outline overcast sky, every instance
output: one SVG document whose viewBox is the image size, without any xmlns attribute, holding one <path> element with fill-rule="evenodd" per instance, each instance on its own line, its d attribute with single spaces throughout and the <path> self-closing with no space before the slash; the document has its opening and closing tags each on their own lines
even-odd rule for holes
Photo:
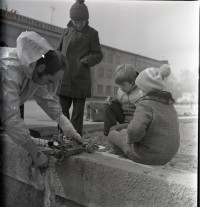
<svg viewBox="0 0 200 207">
<path fill-rule="evenodd" d="M 194 71 L 198 71 L 199 43 L 199 1 L 133 1 L 117 0 L 113 1 L 107 0 L 86 0 L 85 3 L 88 7 L 90 16 L 89 20 L 90 26 L 91 26 L 98 30 L 101 44 L 106 45 L 126 51 L 161 60 L 164 59 L 168 60 L 173 70 L 179 71 L 186 68 L 190 69 Z M 16 9 L 19 14 L 23 15 L 49 23 L 51 22 L 52 8 L 56 8 L 53 12 L 52 21 L 53 24 L 58 26 L 65 27 L 69 20 L 69 10 L 71 6 L 75 1 L 67 0 L 2 0 L 4 1 L 1 7 L 5 9 L 6 5 L 8 6 L 8 10 Z"/>
</svg>

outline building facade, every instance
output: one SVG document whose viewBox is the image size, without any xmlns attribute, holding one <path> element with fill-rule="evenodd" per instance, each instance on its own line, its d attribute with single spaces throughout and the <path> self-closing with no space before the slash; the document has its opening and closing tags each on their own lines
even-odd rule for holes
<svg viewBox="0 0 200 207">
<path fill-rule="evenodd" d="M 104 99 L 108 96 L 116 97 L 117 92 L 118 88 L 114 81 L 114 72 L 116 67 L 120 64 L 126 63 L 133 64 L 137 71 L 139 72 L 148 67 L 158 67 L 163 64 L 168 63 L 168 60 L 158 60 L 136 54 L 124 51 L 118 49 L 103 45 L 101 45 L 102 50 L 103 54 L 103 59 L 101 63 L 91 68 L 92 76 L 92 98 L 97 99 Z M 17 12 L 13 10 L 9 11 L 0 9 L 0 22 L 1 26 L 0 31 L 0 39 L 5 41 L 10 47 L 16 47 L 16 40 L 20 33 L 24 31 L 34 31 L 42 36 L 55 48 L 57 47 L 59 39 L 64 28 L 56 26 L 40 21 L 21 15 L 17 14 Z M 50 91 L 55 91 L 56 86 L 52 84 L 49 88 Z"/>
<path fill-rule="evenodd" d="M 95 98 L 104 98 L 108 96 L 116 97 L 118 88 L 114 81 L 115 68 L 120 64 L 128 63 L 133 65 L 139 73 L 143 70 L 148 67 L 158 67 L 163 64 L 168 64 L 168 60 L 158 60 L 147 57 L 132 53 L 124 51 L 114 48 L 103 45 L 101 45 L 103 54 L 103 59 L 101 63 L 92 68 L 92 97 Z"/>
</svg>

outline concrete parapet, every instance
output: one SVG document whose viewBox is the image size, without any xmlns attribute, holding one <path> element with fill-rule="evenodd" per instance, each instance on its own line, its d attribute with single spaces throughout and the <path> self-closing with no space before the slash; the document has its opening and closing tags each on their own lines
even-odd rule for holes
<svg viewBox="0 0 200 207">
<path fill-rule="evenodd" d="M 6 192 L 4 192 L 7 198 L 6 202 L 7 206 L 12 206 L 10 203 L 15 203 L 13 206 L 18 207 L 15 202 L 11 199 L 16 199 L 16 196 L 20 194 L 19 199 L 25 199 L 29 201 L 29 205 L 23 204 L 27 206 L 59 207 L 63 206 L 78 207 L 82 206 L 93 207 L 166 207 L 170 206 L 177 207 L 192 207 L 197 205 L 196 197 L 197 193 L 197 174 L 195 173 L 179 170 L 170 170 L 165 168 L 165 166 L 150 166 L 138 164 L 126 159 L 120 158 L 116 155 L 109 155 L 111 154 L 97 152 L 93 154 L 89 154 L 85 153 L 67 158 L 60 164 L 55 162 L 51 159 L 50 167 L 44 173 L 36 169 L 31 167 L 28 155 L 25 151 L 14 144 L 8 137 L 4 136 L 3 165 L 1 162 L 1 172 L 4 177 L 4 181 Z M 26 191 L 19 189 L 19 183 L 26 186 Z M 12 195 L 6 195 L 7 193 L 12 192 Z M 39 198 L 34 203 L 34 198 Z M 10 184 L 18 181 L 18 184 Z M 21 201 L 20 207 L 24 207 Z"/>
</svg>

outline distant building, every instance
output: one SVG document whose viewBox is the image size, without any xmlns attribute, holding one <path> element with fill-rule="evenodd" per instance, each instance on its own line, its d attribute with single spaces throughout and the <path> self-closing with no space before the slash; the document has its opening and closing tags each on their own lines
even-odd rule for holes
<svg viewBox="0 0 200 207">
<path fill-rule="evenodd" d="M 117 93 L 118 88 L 115 83 L 114 80 L 114 73 L 115 69 L 119 64 L 128 63 L 134 65 L 137 71 L 139 72 L 148 67 L 158 67 L 163 64 L 167 64 L 169 62 L 165 60 L 162 60 L 162 61 L 143 56 L 136 54 L 124 51 L 114 48 L 103 45 L 101 45 L 103 54 L 104 56 L 102 62 L 94 67 L 93 66 L 92 73 L 92 97 L 95 98 L 104 98 L 108 96 L 112 96 L 115 97 Z"/>
<path fill-rule="evenodd" d="M 102 62 L 91 69 L 92 73 L 92 98 L 99 99 L 104 99 L 108 96 L 116 96 L 118 88 L 114 81 L 114 73 L 115 69 L 119 64 L 128 63 L 133 64 L 138 72 L 139 72 L 146 68 L 151 66 L 158 67 L 163 64 L 168 63 L 168 60 L 158 60 L 132 53 L 124 51 L 118 49 L 103 45 L 101 45 L 102 51 L 104 56 Z M 0 39 L 6 41 L 7 44 L 12 47 L 15 47 L 16 39 L 20 33 L 27 30 L 29 31 L 31 30 L 36 32 L 48 40 L 51 45 L 56 48 L 61 34 L 63 30 L 63 28 L 56 26 L 21 15 L 17 14 L 17 12 L 13 10 L 9 11 L 0 9 L 0 20 L 1 26 L 0 35 Z M 53 84 L 49 89 L 52 91 L 55 91 L 55 87 Z"/>
</svg>

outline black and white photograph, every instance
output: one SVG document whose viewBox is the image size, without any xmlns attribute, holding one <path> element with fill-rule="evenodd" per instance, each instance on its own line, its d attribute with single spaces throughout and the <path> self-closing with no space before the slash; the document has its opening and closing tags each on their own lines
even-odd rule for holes
<svg viewBox="0 0 200 207">
<path fill-rule="evenodd" d="M 198 187 L 198 162 L 199 58 L 199 1 L 121 0 L 2 0 L 0 4 L 0 168 L 0 206 L 5 207 L 195 207 L 199 206 Z"/>
</svg>

